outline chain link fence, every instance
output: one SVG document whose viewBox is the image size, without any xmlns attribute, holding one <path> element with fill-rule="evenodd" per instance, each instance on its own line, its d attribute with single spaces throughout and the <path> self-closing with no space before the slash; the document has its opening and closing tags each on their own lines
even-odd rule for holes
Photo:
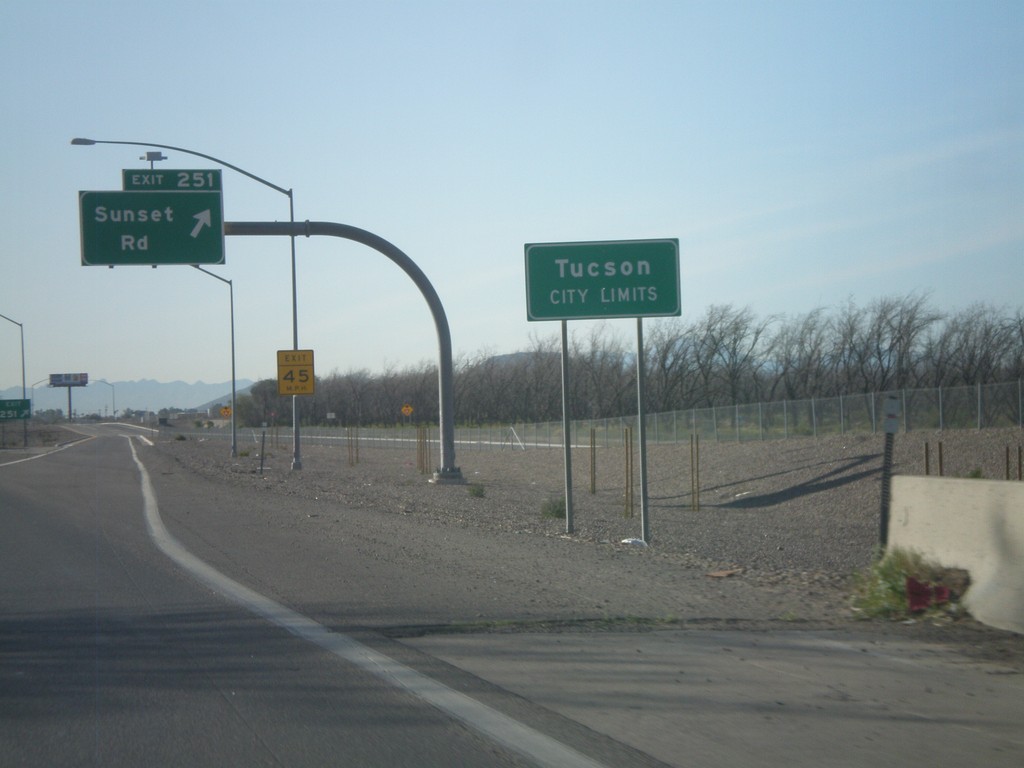
<svg viewBox="0 0 1024 768">
<path fill-rule="evenodd" d="M 647 415 L 647 438 L 649 443 L 689 442 L 691 435 L 719 442 L 767 440 L 878 432 L 882 427 L 882 406 L 888 394 L 895 394 L 900 402 L 901 431 L 1002 428 L 1013 427 L 1024 428 L 1024 386 L 1021 381 L 1005 383 L 934 389 L 911 389 L 856 395 L 681 410 Z M 547 447 L 560 447 L 563 442 L 561 421 L 455 428 L 457 450 Z M 386 427 L 302 427 L 302 444 L 345 446 L 355 440 L 365 447 L 416 448 L 422 424 Z M 635 416 L 572 421 L 572 440 L 575 445 L 590 445 L 591 429 L 597 446 L 620 445 L 625 427 L 637 427 Z M 268 443 L 279 450 L 291 448 L 291 427 L 276 427 L 267 429 Z M 239 448 L 259 442 L 260 429 L 239 430 Z M 220 438 L 220 429 L 196 431 L 196 436 Z M 437 428 L 428 428 L 429 441 L 438 441 Z"/>
<path fill-rule="evenodd" d="M 881 430 L 883 405 L 888 395 L 893 394 L 900 400 L 901 431 L 1024 427 L 1024 382 L 1015 382 L 947 388 L 911 389 L 856 395 L 691 409 L 647 415 L 647 440 L 654 443 L 688 442 L 691 434 L 719 442 L 785 439 L 795 437 L 874 433 Z M 554 447 L 562 444 L 562 422 L 524 423 L 498 430 L 494 428 L 463 428 L 457 431 L 457 440 L 465 445 L 528 447 L 537 445 Z M 594 430 L 597 444 L 605 446 L 621 442 L 623 428 L 636 426 L 636 416 L 618 418 L 574 421 L 572 427 L 574 444 L 589 443 L 590 430 Z"/>
</svg>

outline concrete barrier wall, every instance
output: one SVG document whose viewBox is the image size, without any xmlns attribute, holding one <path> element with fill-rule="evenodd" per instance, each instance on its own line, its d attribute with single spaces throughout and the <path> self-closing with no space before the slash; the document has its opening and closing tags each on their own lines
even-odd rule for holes
<svg viewBox="0 0 1024 768">
<path fill-rule="evenodd" d="M 962 601 L 976 619 L 991 626 L 1024 634 L 1024 482 L 908 476 L 893 476 L 888 546 L 916 550 L 926 558 L 944 567 L 967 569 L 972 583 Z"/>
</svg>

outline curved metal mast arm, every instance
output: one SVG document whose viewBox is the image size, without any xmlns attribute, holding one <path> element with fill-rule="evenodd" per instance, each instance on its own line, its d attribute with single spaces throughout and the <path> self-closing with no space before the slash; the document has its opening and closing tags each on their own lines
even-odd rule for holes
<svg viewBox="0 0 1024 768">
<path fill-rule="evenodd" d="M 453 361 L 450 328 L 440 299 L 427 277 L 411 258 L 393 244 L 375 234 L 353 226 L 332 222 L 224 222 L 224 235 L 243 236 L 311 236 L 316 235 L 333 236 L 358 242 L 372 248 L 385 255 L 401 268 L 414 282 L 427 302 L 434 320 L 439 346 L 439 418 L 441 434 L 441 465 L 436 480 L 461 480 L 461 470 L 455 465 L 454 426 Z"/>
</svg>

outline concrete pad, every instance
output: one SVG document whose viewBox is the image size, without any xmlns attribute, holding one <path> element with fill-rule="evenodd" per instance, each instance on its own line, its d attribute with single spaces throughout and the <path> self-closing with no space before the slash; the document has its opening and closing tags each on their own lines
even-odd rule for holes
<svg viewBox="0 0 1024 768">
<path fill-rule="evenodd" d="M 972 765 L 1017 767 L 1024 763 L 1024 677 L 999 668 L 973 663 L 942 647 L 824 632 L 753 632 L 660 631 L 640 633 L 554 634 L 493 634 L 422 637 L 403 642 L 674 766 L 837 766 L 926 765 L 936 768 Z"/>
</svg>

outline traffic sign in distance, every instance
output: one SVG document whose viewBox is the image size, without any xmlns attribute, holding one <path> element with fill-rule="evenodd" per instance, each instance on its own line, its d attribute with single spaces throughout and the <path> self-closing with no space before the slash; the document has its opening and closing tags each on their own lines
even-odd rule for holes
<svg viewBox="0 0 1024 768">
<path fill-rule="evenodd" d="M 12 400 L 8 399 L 6 400 L 0 400 L 0 421 L 8 420 L 25 419 L 30 418 L 31 405 L 31 401 L 27 399 L 18 399 Z"/>
<path fill-rule="evenodd" d="M 681 315 L 678 239 L 649 240 L 525 244 L 527 308 L 528 321 L 675 316 Z"/>
<path fill-rule="evenodd" d="M 222 199 L 221 193 L 213 191 L 81 191 L 79 195 L 83 265 L 116 266 L 127 265 L 224 264 L 224 245 Z"/>
<path fill-rule="evenodd" d="M 313 350 L 279 350 L 277 354 L 278 376 L 278 396 L 303 395 L 315 395 L 314 354 Z"/>
</svg>

